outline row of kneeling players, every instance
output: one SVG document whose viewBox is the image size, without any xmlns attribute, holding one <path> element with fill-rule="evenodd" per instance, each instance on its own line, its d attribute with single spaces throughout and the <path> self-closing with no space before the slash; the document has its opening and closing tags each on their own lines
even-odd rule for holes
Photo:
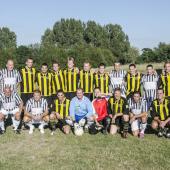
<svg viewBox="0 0 170 170">
<path fill-rule="evenodd" d="M 94 90 L 95 97 L 92 103 L 84 94 L 83 89 L 78 88 L 76 92 L 76 96 L 70 100 L 66 98 L 64 93 L 61 89 L 57 93 L 57 99 L 54 100 L 50 106 L 48 106 L 47 100 L 41 96 L 41 92 L 39 90 L 35 90 L 32 98 L 28 99 L 25 106 L 23 106 L 23 101 L 17 93 L 11 91 L 12 88 L 6 87 L 3 93 L 0 94 L 0 133 L 4 135 L 8 118 L 11 118 L 14 132 L 18 134 L 21 132 L 23 125 L 29 129 L 29 134 L 33 133 L 36 127 L 44 134 L 44 128 L 49 126 L 52 136 L 58 127 L 63 133 L 68 134 L 73 131 L 75 135 L 80 136 L 85 132 L 89 132 L 91 134 L 96 134 L 100 132 L 104 134 L 113 134 L 120 133 L 123 138 L 127 138 L 128 133 L 131 132 L 133 136 L 143 138 L 147 128 L 150 127 L 160 136 L 170 137 L 170 103 L 169 99 L 164 97 L 164 89 L 157 89 L 157 98 L 152 103 L 149 109 L 146 101 L 140 96 L 140 92 L 136 91 L 133 94 L 128 100 L 121 96 L 121 90 L 118 88 L 115 89 L 112 97 L 104 96 L 101 92 L 100 88 L 96 87 Z M 151 124 L 147 126 L 148 118 L 149 116 L 152 120 Z"/>
</svg>

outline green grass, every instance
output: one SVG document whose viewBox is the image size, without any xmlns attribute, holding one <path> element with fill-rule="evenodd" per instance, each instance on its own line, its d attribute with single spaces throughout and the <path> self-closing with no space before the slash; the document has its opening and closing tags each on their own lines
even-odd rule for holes
<svg viewBox="0 0 170 170">
<path fill-rule="evenodd" d="M 115 136 L 99 134 L 93 136 L 85 133 L 82 137 L 75 137 L 72 133 L 66 136 L 58 130 L 54 136 L 51 136 L 49 130 L 46 130 L 44 135 L 40 134 L 37 129 L 32 135 L 28 135 L 28 131 L 23 131 L 21 135 L 15 135 L 9 127 L 5 135 L 0 136 L 0 170 L 20 170 L 32 170 L 36 169 L 45 170 L 54 170 L 59 169 L 63 170 L 67 169 L 72 170 L 90 170 L 92 169 L 97 170 L 130 169 L 170 169 L 170 140 L 163 138 L 159 138 L 154 135 L 146 135 L 144 139 L 141 140 L 130 135 L 129 134 L 128 139 L 122 139 L 119 134 Z"/>
</svg>

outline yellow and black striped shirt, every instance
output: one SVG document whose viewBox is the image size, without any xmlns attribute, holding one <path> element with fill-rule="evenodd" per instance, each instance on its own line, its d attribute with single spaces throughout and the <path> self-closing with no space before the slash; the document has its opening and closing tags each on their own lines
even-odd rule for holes
<svg viewBox="0 0 170 170">
<path fill-rule="evenodd" d="M 69 100 L 65 98 L 64 102 L 62 103 L 60 103 L 59 99 L 56 99 L 53 104 L 52 107 L 52 111 L 54 111 L 60 114 L 60 115 L 62 119 L 68 117 L 69 116 L 69 112 L 70 100 Z"/>
<path fill-rule="evenodd" d="M 79 78 L 79 74 L 77 68 L 72 68 L 74 69 L 65 69 L 64 72 L 65 89 L 66 92 L 75 92 L 77 90 L 78 86 Z"/>
<path fill-rule="evenodd" d="M 51 96 L 52 92 L 52 74 L 48 72 L 49 73 L 44 74 L 40 72 L 38 73 L 37 74 L 36 79 L 38 87 L 42 94 L 42 96 Z"/>
<path fill-rule="evenodd" d="M 150 110 L 151 110 L 151 114 L 153 118 L 155 117 L 159 117 L 160 120 L 163 121 L 167 119 L 170 115 L 170 101 L 167 99 L 165 97 L 162 103 L 159 103 L 158 99 L 154 100 L 152 103 Z"/>
<path fill-rule="evenodd" d="M 161 80 L 161 85 L 164 90 L 165 96 L 170 96 L 170 73 L 164 73 L 166 74 L 161 74 L 160 78 Z"/>
<path fill-rule="evenodd" d="M 129 73 L 128 72 L 125 78 L 126 83 L 127 81 L 127 89 L 126 93 L 127 95 L 132 92 L 136 91 L 140 91 L 141 79 L 141 74 L 139 73 L 134 74 L 136 75 L 132 75 Z"/>
<path fill-rule="evenodd" d="M 93 93 L 94 85 L 94 73 L 90 72 L 92 71 L 87 72 L 83 70 L 81 70 L 80 73 L 80 78 L 79 87 L 83 89 L 84 91 L 84 93 Z"/>
<path fill-rule="evenodd" d="M 96 73 L 94 76 L 94 85 L 95 87 L 99 87 L 101 91 L 101 93 L 109 93 L 110 78 L 108 74 L 107 73 L 103 74 Z"/>
<path fill-rule="evenodd" d="M 30 68 L 26 67 L 22 69 L 21 70 L 20 72 L 22 80 L 20 85 L 21 89 L 21 93 L 33 93 L 33 92 L 35 89 L 35 84 L 36 72 L 35 68 Z"/>
<path fill-rule="evenodd" d="M 60 69 L 58 72 L 54 72 L 54 71 L 51 72 L 52 76 L 52 94 L 56 94 L 58 90 L 62 90 L 65 91 L 65 86 L 64 88 L 65 85 L 64 80 L 64 76 L 62 71 Z"/>
<path fill-rule="evenodd" d="M 116 114 L 121 113 L 125 114 L 129 114 L 129 109 L 127 101 L 125 98 L 121 97 L 120 100 L 116 100 L 113 96 L 111 97 L 110 98 L 108 102 L 108 113 L 111 114 L 115 115 Z"/>
</svg>

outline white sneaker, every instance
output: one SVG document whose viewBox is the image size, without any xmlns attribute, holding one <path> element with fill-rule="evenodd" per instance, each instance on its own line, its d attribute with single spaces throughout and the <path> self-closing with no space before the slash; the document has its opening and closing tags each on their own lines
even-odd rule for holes
<svg viewBox="0 0 170 170">
<path fill-rule="evenodd" d="M 34 126 L 32 126 L 34 125 L 30 126 L 29 134 L 32 134 L 34 130 Z"/>
<path fill-rule="evenodd" d="M 46 133 L 44 132 L 44 128 L 43 125 L 39 125 L 39 127 L 38 127 L 40 131 L 41 135 L 42 134 Z"/>
</svg>

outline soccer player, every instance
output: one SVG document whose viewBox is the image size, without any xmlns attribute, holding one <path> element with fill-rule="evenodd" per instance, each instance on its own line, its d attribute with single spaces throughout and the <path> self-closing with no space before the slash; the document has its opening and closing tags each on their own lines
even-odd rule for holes
<svg viewBox="0 0 170 170">
<path fill-rule="evenodd" d="M 64 78 L 65 84 L 66 96 L 70 101 L 74 96 L 75 98 L 77 87 L 78 89 L 79 75 L 79 71 L 77 67 L 75 67 L 74 60 L 74 58 L 70 57 L 68 58 L 68 62 L 67 64 L 68 68 L 64 70 Z"/>
<path fill-rule="evenodd" d="M 70 104 L 69 113 L 70 111 L 70 116 L 73 121 L 77 123 L 79 123 L 83 126 L 85 125 L 85 121 L 87 121 L 87 125 L 88 124 L 90 125 L 93 121 L 94 123 L 94 117 L 95 115 L 93 114 L 93 110 L 91 101 L 86 97 L 84 96 L 83 89 L 79 88 L 78 88 L 76 92 L 76 96 L 71 100 Z"/>
<path fill-rule="evenodd" d="M 129 71 L 126 75 L 125 77 L 126 85 L 127 88 L 126 95 L 128 99 L 132 96 L 134 91 L 140 91 L 141 77 L 142 77 L 141 73 L 138 72 L 136 68 L 136 65 L 134 64 L 130 64 L 129 67 Z"/>
<path fill-rule="evenodd" d="M 19 95 L 15 92 L 14 91 L 12 92 L 10 87 L 5 87 L 4 90 L 4 92 L 0 94 L 0 101 L 1 105 L 0 112 L 0 127 L 1 133 L 4 133 L 5 129 L 4 124 L 4 120 L 10 116 L 11 116 L 14 130 L 16 133 L 20 133 L 19 129 L 18 128 L 20 121 L 20 115 L 22 110 L 23 104 L 23 103 Z"/>
<path fill-rule="evenodd" d="M 63 91 L 64 90 L 58 90 L 57 95 L 58 98 L 56 99 L 52 105 L 52 109 L 51 109 L 52 111 L 50 115 L 50 125 L 52 132 L 51 131 L 52 136 L 55 130 L 57 126 L 58 127 L 66 134 L 69 134 L 70 130 L 71 129 L 69 124 L 67 123 L 69 119 L 69 112 L 70 100 L 66 99 L 65 95 Z"/>
<path fill-rule="evenodd" d="M 23 101 L 24 105 L 24 107 L 26 103 L 28 99 L 29 99 L 33 96 L 33 92 L 35 89 L 36 84 L 35 83 L 36 71 L 34 67 L 33 66 L 33 59 L 29 57 L 29 59 L 28 57 L 25 64 L 26 64 L 24 68 L 22 68 L 20 72 L 22 81 L 21 81 L 20 85 L 21 89 L 21 98 Z"/>
<path fill-rule="evenodd" d="M 163 89 L 158 89 L 157 92 L 157 99 L 156 99 L 153 101 L 150 110 L 151 108 L 151 115 L 153 119 L 153 120 L 151 125 L 154 130 L 158 130 L 158 136 L 161 137 L 164 135 L 169 138 L 170 136 L 170 101 L 166 98 L 164 97 L 164 93 Z"/>
<path fill-rule="evenodd" d="M 48 109 L 48 104 L 46 99 L 41 96 L 41 92 L 38 90 L 34 90 L 33 97 L 28 100 L 26 104 L 26 107 L 24 115 L 24 122 L 28 127 L 29 125 L 30 131 L 29 129 L 29 134 L 32 134 L 35 127 L 34 125 L 39 125 L 38 127 L 41 133 L 44 134 L 44 126 L 48 124 L 49 120 Z"/>
<path fill-rule="evenodd" d="M 130 120 L 131 128 L 133 136 L 142 138 L 144 137 L 144 133 L 147 125 L 147 104 L 146 100 L 145 100 L 140 96 L 140 92 L 136 92 L 138 91 L 134 92 L 132 97 L 128 100 L 130 116 Z"/>
<path fill-rule="evenodd" d="M 111 120 L 109 116 L 108 118 L 108 109 L 107 111 L 108 106 L 108 102 L 106 98 L 104 97 L 102 97 L 101 93 L 100 88 L 96 87 L 94 90 L 95 98 L 92 102 L 93 109 L 95 110 L 92 112 L 96 114 L 96 119 L 95 121 L 97 126 L 102 128 L 99 129 L 102 129 L 103 134 L 107 134 L 108 130 L 109 130 L 110 122 Z"/>
<path fill-rule="evenodd" d="M 52 76 L 52 94 L 53 100 L 55 100 L 57 95 L 58 90 L 62 90 L 65 91 L 65 87 L 64 87 L 65 85 L 64 80 L 64 76 L 62 70 L 61 71 L 60 66 L 58 62 L 54 61 L 53 60 L 52 68 L 52 72 L 51 70 Z"/>
<path fill-rule="evenodd" d="M 110 134 L 114 135 L 115 134 L 116 134 L 119 129 L 121 133 L 122 132 L 123 132 L 122 135 L 123 138 L 127 138 L 129 122 L 129 108 L 127 102 L 125 98 L 121 97 L 121 91 L 118 87 L 114 92 L 114 96 L 110 97 L 109 101 L 108 102 L 108 113 L 111 118 L 112 118 L 111 123 L 110 130 Z"/>
<path fill-rule="evenodd" d="M 47 100 L 49 108 L 52 102 L 51 93 L 52 95 L 52 75 L 49 71 L 48 73 L 48 65 L 47 63 L 43 63 L 41 66 L 41 72 L 37 73 L 36 77 L 36 81 L 38 85 L 39 90 L 41 91 L 41 95 Z"/>
<path fill-rule="evenodd" d="M 113 92 L 116 88 L 120 88 L 121 90 L 121 95 L 122 97 L 126 97 L 126 91 L 125 82 L 124 82 L 126 74 L 127 74 L 126 71 L 121 69 L 121 64 L 119 62 L 115 62 L 117 63 L 114 63 L 114 70 L 111 71 L 110 74 L 109 74 L 112 87 Z"/>
<path fill-rule="evenodd" d="M 144 96 L 143 97 L 147 102 L 148 108 L 149 108 L 153 100 L 156 99 L 157 87 L 159 77 L 158 76 L 156 72 L 154 71 L 153 66 L 154 65 L 147 65 L 146 70 L 147 70 L 147 74 L 143 75 L 141 81 L 142 86 L 143 84 L 143 92 Z"/>
<path fill-rule="evenodd" d="M 170 61 L 166 61 L 168 62 L 165 62 L 164 66 L 164 70 L 160 77 L 159 83 L 159 87 L 162 87 L 164 89 L 164 93 L 165 97 L 166 97 L 170 98 Z"/>
<path fill-rule="evenodd" d="M 102 95 L 110 95 L 109 91 L 110 79 L 109 75 L 106 73 L 105 72 L 105 65 L 104 63 L 100 63 L 98 67 L 98 71 L 94 76 L 94 85 L 95 87 L 99 87 L 101 91 Z"/>
<path fill-rule="evenodd" d="M 91 68 L 91 66 L 89 62 L 84 62 L 83 68 L 84 69 L 80 71 L 80 78 L 79 87 L 83 89 L 84 93 L 84 95 L 90 99 L 92 102 L 93 97 L 94 81 L 94 73 L 90 70 Z"/>
<path fill-rule="evenodd" d="M 0 80 L 2 83 L 1 92 L 3 92 L 5 88 L 6 87 L 10 87 L 12 91 L 17 92 L 18 90 L 19 83 L 21 82 L 21 76 L 19 72 L 19 71 L 14 68 L 14 61 L 12 59 L 8 59 L 6 66 L 6 68 L 2 69 L 0 72 Z"/>
</svg>

